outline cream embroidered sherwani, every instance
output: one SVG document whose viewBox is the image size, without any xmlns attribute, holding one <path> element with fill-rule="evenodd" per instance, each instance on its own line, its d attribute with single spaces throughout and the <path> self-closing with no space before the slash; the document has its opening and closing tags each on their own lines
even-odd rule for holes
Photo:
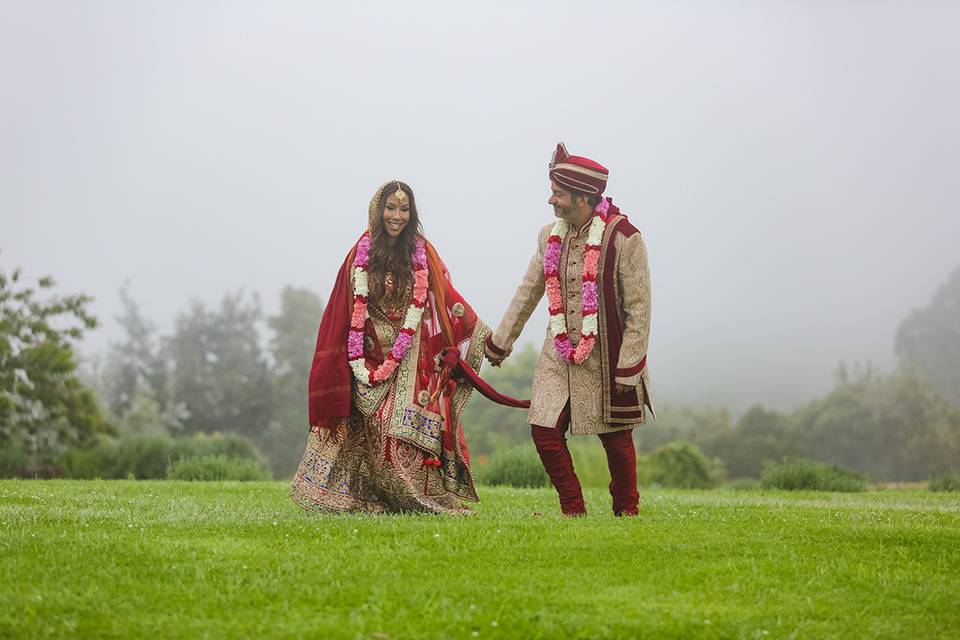
<svg viewBox="0 0 960 640">
<path fill-rule="evenodd" d="M 614 291 L 623 329 L 622 343 L 617 361 L 617 371 L 637 371 L 631 375 L 616 375 L 612 381 L 603 361 L 605 323 L 600 321 L 597 343 L 587 360 L 580 364 L 568 364 L 559 358 L 548 326 L 533 382 L 529 422 L 540 427 L 556 427 L 561 411 L 570 400 L 570 432 L 577 435 L 606 433 L 631 428 L 646 421 L 646 407 L 654 411 L 646 366 L 640 368 L 647 351 L 650 326 L 650 282 L 645 245 L 639 232 L 628 236 L 610 232 L 610 224 L 603 243 L 613 242 L 616 250 L 615 261 L 610 273 L 599 272 L 598 280 L 615 277 Z M 540 231 L 537 250 L 500 325 L 491 338 L 493 345 L 507 355 L 545 292 L 543 264 L 547 240 L 553 226 L 552 222 Z M 559 273 L 568 333 L 575 347 L 579 340 L 581 325 L 581 282 L 589 223 L 578 230 L 570 229 L 565 239 L 560 261 Z M 609 402 L 611 381 L 636 388 L 639 416 L 632 424 L 612 423 L 605 419 L 605 402 Z M 488 346 L 489 355 L 499 355 Z"/>
</svg>

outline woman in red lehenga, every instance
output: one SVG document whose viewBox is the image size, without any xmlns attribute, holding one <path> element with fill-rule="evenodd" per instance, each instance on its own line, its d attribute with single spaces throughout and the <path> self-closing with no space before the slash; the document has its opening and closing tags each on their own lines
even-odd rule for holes
<svg viewBox="0 0 960 640">
<path fill-rule="evenodd" d="M 412 190 L 404 182 L 390 181 L 379 188 L 369 205 L 369 228 L 350 251 L 339 272 L 321 323 L 309 383 L 310 430 L 307 446 L 291 490 L 292 499 L 307 510 L 385 512 L 469 513 L 460 500 L 478 501 L 460 416 L 473 388 L 451 378 L 443 356 L 446 348 L 455 346 L 462 361 L 479 370 L 484 341 L 489 331 L 451 284 L 449 274 L 432 245 L 423 238 Z"/>
</svg>

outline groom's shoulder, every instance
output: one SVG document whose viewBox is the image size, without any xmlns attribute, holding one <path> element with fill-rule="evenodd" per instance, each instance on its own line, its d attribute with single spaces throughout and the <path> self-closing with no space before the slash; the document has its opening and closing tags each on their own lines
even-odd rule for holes
<svg viewBox="0 0 960 640">
<path fill-rule="evenodd" d="M 550 235 L 555 223 L 551 222 L 542 227 L 538 233 L 538 241 L 541 245 L 545 244 Z"/>
<path fill-rule="evenodd" d="M 628 238 L 636 234 L 640 234 L 639 229 L 631 223 L 625 215 L 621 215 L 619 220 L 616 222 L 615 232 L 623 237 Z"/>
</svg>

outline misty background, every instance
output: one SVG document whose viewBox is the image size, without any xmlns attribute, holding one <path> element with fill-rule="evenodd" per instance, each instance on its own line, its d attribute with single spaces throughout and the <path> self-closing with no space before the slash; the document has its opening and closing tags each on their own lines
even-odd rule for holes
<svg viewBox="0 0 960 640">
<path fill-rule="evenodd" d="M 276 312 L 284 285 L 310 288 L 326 299 L 343 256 L 366 224 L 367 203 L 379 183 L 397 177 L 413 185 L 425 230 L 452 271 L 454 283 L 488 324 L 497 325 L 535 248 L 537 230 L 551 221 L 546 164 L 558 140 L 611 169 L 607 192 L 641 230 L 648 246 L 653 290 L 653 320 L 649 361 L 656 402 L 711 404 L 739 411 L 756 402 L 785 410 L 828 390 L 838 362 L 870 361 L 884 370 L 894 364 L 894 331 L 912 309 L 924 306 L 960 262 L 960 180 L 959 4 L 950 2 L 492 3 L 1 2 L 0 11 L 0 264 L 23 267 L 29 279 L 52 273 L 62 291 L 90 293 L 102 327 L 86 336 L 81 351 L 94 356 L 120 337 L 121 284 L 165 334 L 192 299 L 215 305 L 227 291 L 257 292 L 267 314 Z M 539 345 L 547 324 L 543 304 L 520 340 Z"/>
</svg>

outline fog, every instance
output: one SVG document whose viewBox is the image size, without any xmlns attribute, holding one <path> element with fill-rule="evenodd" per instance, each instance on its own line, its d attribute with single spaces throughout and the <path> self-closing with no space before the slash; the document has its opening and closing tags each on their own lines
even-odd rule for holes
<svg viewBox="0 0 960 640">
<path fill-rule="evenodd" d="M 649 361 L 657 402 L 723 405 L 737 411 L 755 402 L 786 409 L 827 390 L 838 361 L 865 361 L 891 368 L 895 328 L 912 308 L 923 306 L 960 261 L 960 82 L 960 4 L 952 2 L 568 2 L 492 3 L 118 2 L 0 2 L 0 261 L 5 271 L 21 265 L 29 278 L 52 273 L 60 291 L 91 293 L 101 325 L 81 347 L 90 356 L 118 338 L 119 288 L 126 281 L 145 314 L 166 331 L 193 298 L 215 305 L 226 291 L 258 292 L 269 314 L 285 284 L 312 288 L 326 298 L 344 254 L 365 226 L 367 202 L 380 182 L 397 177 L 413 185 L 426 232 L 450 268 L 455 284 L 488 324 L 497 325 L 534 250 L 537 230 L 552 220 L 545 167 L 557 141 L 610 167 L 608 193 L 643 233 L 648 247 L 653 288 L 653 321 Z M 539 345 L 547 324 L 543 304 L 520 339 Z"/>
</svg>

